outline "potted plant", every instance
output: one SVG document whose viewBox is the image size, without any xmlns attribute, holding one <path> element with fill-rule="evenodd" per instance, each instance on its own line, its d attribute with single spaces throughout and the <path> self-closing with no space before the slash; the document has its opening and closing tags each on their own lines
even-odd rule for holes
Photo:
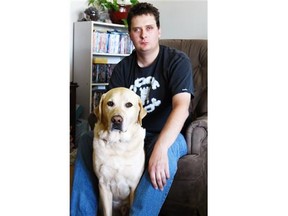
<svg viewBox="0 0 288 216">
<path fill-rule="evenodd" d="M 88 0 L 88 6 L 93 6 L 97 8 L 100 6 L 103 9 L 108 11 L 110 18 L 113 23 L 121 24 L 125 24 L 127 23 L 126 21 L 129 10 L 131 7 L 139 2 L 138 0 Z M 127 3 L 128 1 L 128 5 Z"/>
</svg>

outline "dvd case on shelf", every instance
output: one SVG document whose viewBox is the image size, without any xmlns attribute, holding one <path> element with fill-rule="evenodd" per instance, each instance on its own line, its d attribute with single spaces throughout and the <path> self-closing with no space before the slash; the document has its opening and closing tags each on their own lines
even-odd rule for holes
<svg viewBox="0 0 288 216">
<path fill-rule="evenodd" d="M 93 64 L 92 75 L 92 82 L 95 83 L 108 83 L 112 74 L 114 68 L 116 64 Z"/>
<path fill-rule="evenodd" d="M 100 99 L 103 93 L 104 94 L 106 91 L 106 86 L 94 86 L 92 89 L 92 99 L 91 110 L 94 110 L 95 107 L 99 105 Z"/>
<path fill-rule="evenodd" d="M 107 31 L 99 30 L 93 30 L 93 42 L 92 40 L 93 46 L 93 52 L 98 53 L 120 54 L 130 54 L 134 48 L 134 46 L 127 32 L 122 32 L 118 30 L 105 30 Z"/>
</svg>

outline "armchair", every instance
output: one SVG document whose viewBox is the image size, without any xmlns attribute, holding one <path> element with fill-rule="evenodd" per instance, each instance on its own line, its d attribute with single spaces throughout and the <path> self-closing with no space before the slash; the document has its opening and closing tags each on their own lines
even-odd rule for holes
<svg viewBox="0 0 288 216">
<path fill-rule="evenodd" d="M 208 134 L 207 123 L 207 53 L 207 40 L 173 39 L 160 40 L 160 44 L 176 48 L 186 53 L 190 58 L 192 63 L 194 84 L 195 92 L 195 96 L 190 105 L 190 115 L 183 128 L 182 132 L 185 136 L 188 146 L 188 154 L 180 159 L 178 163 L 178 169 L 167 198 L 162 208 L 160 215 L 165 216 L 179 215 L 184 216 L 207 216 L 207 138 Z"/>
</svg>

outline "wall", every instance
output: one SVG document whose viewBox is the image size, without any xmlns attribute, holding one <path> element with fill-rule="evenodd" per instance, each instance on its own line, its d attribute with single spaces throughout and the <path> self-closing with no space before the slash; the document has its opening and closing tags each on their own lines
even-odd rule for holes
<svg viewBox="0 0 288 216">
<path fill-rule="evenodd" d="M 162 32 L 161 39 L 207 39 L 207 0 L 146 0 L 159 9 L 160 13 L 160 17 L 161 31 Z M 70 37 L 71 44 L 71 55 L 70 60 L 71 63 L 70 80 L 72 80 L 72 70 L 73 62 L 72 64 L 73 48 L 72 46 L 73 42 L 73 23 L 82 18 L 83 12 L 87 7 L 87 0 L 71 0 L 71 13 L 70 17 L 71 21 L 71 39 Z M 140 0 L 140 2 L 145 2 L 142 0 Z"/>
<path fill-rule="evenodd" d="M 201 0 L 196 1 L 192 0 L 178 0 L 180 1 L 172 0 L 162 0 L 158 1 L 148 1 L 158 8 L 160 12 L 160 17 L 161 31 L 162 33 L 161 38 L 164 39 L 207 39 L 207 1 Z"/>
</svg>

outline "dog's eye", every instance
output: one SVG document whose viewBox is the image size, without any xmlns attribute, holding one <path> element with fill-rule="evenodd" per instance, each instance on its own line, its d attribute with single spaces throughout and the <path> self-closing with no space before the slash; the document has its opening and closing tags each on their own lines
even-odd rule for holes
<svg viewBox="0 0 288 216">
<path fill-rule="evenodd" d="M 127 108 L 132 107 L 133 104 L 130 102 L 126 103 L 125 105 Z"/>
<path fill-rule="evenodd" d="M 107 105 L 111 107 L 115 104 L 111 101 L 108 101 L 107 104 Z"/>
</svg>

